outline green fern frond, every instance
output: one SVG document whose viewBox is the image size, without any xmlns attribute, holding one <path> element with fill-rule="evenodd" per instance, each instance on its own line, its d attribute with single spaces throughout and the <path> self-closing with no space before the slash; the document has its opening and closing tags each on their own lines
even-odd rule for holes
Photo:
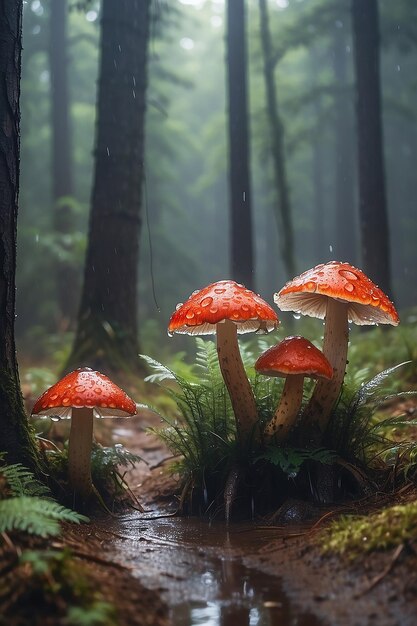
<svg viewBox="0 0 417 626">
<path fill-rule="evenodd" d="M 106 447 L 99 445 L 94 445 L 91 454 L 91 469 L 93 477 L 100 479 L 105 479 L 110 477 L 118 467 L 134 467 L 139 462 L 144 460 L 140 456 L 129 451 L 121 444 L 115 444 L 114 446 Z"/>
<path fill-rule="evenodd" d="M 343 390 L 337 405 L 334 410 L 325 435 L 325 444 L 336 450 L 340 456 L 351 462 L 367 465 L 379 455 L 386 452 L 393 445 L 393 441 L 389 438 L 390 432 L 396 425 L 396 418 L 382 416 L 381 410 L 383 405 L 406 396 L 415 394 L 415 392 L 391 392 L 397 383 L 391 380 L 392 374 L 409 362 L 404 362 L 384 370 L 356 388 L 348 382 L 344 384 Z"/>
<path fill-rule="evenodd" d="M 18 530 L 42 537 L 59 535 L 60 530 L 59 522 L 64 522 L 77 523 L 89 521 L 88 518 L 62 506 L 52 500 L 37 497 L 21 496 L 6 499 L 0 501 L 0 532 L 9 532 L 14 530 Z"/>
<path fill-rule="evenodd" d="M 166 380 L 175 380 L 176 378 L 175 373 L 170 369 L 156 360 L 148 356 L 143 354 L 139 354 L 139 357 L 144 360 L 154 373 L 147 376 L 144 380 L 147 382 L 157 383 L 159 384 Z"/>
<path fill-rule="evenodd" d="M 257 457 L 257 461 L 261 459 L 279 467 L 285 473 L 292 477 L 296 477 L 305 461 L 313 461 L 324 464 L 333 464 L 337 459 L 337 455 L 334 451 L 323 448 L 319 448 L 310 450 L 306 449 L 287 447 L 269 446 L 262 454 Z"/>
<path fill-rule="evenodd" d="M 12 496 L 33 496 L 40 497 L 44 496 L 51 497 L 51 493 L 48 487 L 36 479 L 31 471 L 20 464 L 13 464 L 0 467 L 0 473 L 7 482 Z"/>
</svg>

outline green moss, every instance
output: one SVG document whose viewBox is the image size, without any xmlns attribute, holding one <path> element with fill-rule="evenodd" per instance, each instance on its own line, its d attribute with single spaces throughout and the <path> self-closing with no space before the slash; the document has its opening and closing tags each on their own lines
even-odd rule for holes
<svg viewBox="0 0 417 626">
<path fill-rule="evenodd" d="M 19 386 L 14 378 L 6 368 L 0 368 L 0 431 L 1 451 L 8 453 L 7 460 L 10 463 L 20 463 L 30 469 L 38 476 L 42 476 L 42 461 L 35 440 L 35 434 L 33 428 L 29 422 L 25 411 L 22 394 Z"/>
<path fill-rule="evenodd" d="M 417 532 L 417 500 L 410 503 L 392 506 L 371 515 L 358 517 L 350 516 L 344 516 L 332 524 L 325 534 L 320 536 L 324 553 L 333 553 L 345 555 L 352 559 L 356 558 L 365 553 L 392 548 L 408 540 L 415 539 Z"/>
</svg>

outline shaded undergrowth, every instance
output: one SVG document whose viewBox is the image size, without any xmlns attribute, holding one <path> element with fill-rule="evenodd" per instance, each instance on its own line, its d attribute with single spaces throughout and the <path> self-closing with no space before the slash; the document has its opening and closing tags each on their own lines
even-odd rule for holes
<svg viewBox="0 0 417 626">
<path fill-rule="evenodd" d="M 287 442 L 281 445 L 274 441 L 265 445 L 262 440 L 248 439 L 243 445 L 238 441 L 233 413 L 218 365 L 217 354 L 214 342 L 197 339 L 196 365 L 184 373 L 183 366 L 180 374 L 147 356 L 143 357 L 152 371 L 146 380 L 162 385 L 178 407 L 174 416 L 160 415 L 165 427 L 155 431 L 177 458 L 172 471 L 179 472 L 182 482 L 181 504 L 189 511 L 212 516 L 221 513 L 233 502 L 234 513 L 244 517 L 271 512 L 289 497 L 323 502 L 355 497 L 381 487 L 387 480 L 396 464 L 396 476 L 406 477 L 406 466 L 417 453 L 417 445 L 398 439 L 398 432 L 411 424 L 406 418 L 390 415 L 389 408 L 408 394 L 399 391 L 395 373 L 406 364 L 392 367 L 364 381 L 365 371 L 347 375 L 341 396 L 334 410 L 321 446 L 307 449 L 299 444 L 303 424 L 300 418 Z M 261 432 L 276 408 L 283 387 L 283 378 L 271 379 L 255 374 L 253 367 L 255 356 L 251 347 L 243 347 L 241 351 L 245 367 L 253 388 L 259 414 Z M 304 405 L 311 393 L 312 385 L 306 381 Z M 257 348 L 258 352 L 266 347 L 261 339 Z M 398 467 L 399 447 L 401 451 L 402 467 Z"/>
</svg>

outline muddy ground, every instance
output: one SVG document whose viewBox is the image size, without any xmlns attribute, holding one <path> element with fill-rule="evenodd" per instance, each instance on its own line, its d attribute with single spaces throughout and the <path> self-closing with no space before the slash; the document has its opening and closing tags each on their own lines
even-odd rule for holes
<svg viewBox="0 0 417 626">
<path fill-rule="evenodd" d="M 232 522 L 228 528 L 221 520 L 211 523 L 193 518 L 169 517 L 177 507 L 175 479 L 166 470 L 170 455 L 155 436 L 144 433 L 147 427 L 160 425 L 152 413 L 145 411 L 140 416 L 127 420 L 101 420 L 96 437 L 104 444 L 121 442 L 130 450 L 141 455 L 147 463 L 140 463 L 126 475 L 130 486 L 145 508 L 145 513 L 132 509 L 111 518 L 102 516 L 90 524 L 77 527 L 69 526 L 61 542 L 67 543 L 88 571 L 92 585 L 100 591 L 100 596 L 115 605 L 117 613 L 112 624 L 119 626 L 196 626 L 290 626 L 362 626 L 376 624 L 380 626 L 414 626 L 417 622 L 417 558 L 411 550 L 404 550 L 397 560 L 393 552 L 374 554 L 354 563 L 321 554 L 318 540 L 320 532 L 325 532 L 325 522 L 303 526 L 268 527 L 250 522 Z M 0 624 L 11 626 L 67 624 L 66 620 L 49 607 L 37 606 L 36 599 L 23 597 L 21 601 L 28 604 L 22 615 L 0 616 Z"/>
<path fill-rule="evenodd" d="M 162 513 L 171 511 L 176 507 L 171 495 L 175 492 L 175 481 L 166 473 L 164 460 L 169 454 L 155 437 L 144 433 L 145 426 L 156 425 L 152 413 L 145 413 L 139 418 L 113 423 L 112 437 L 143 456 L 149 465 L 141 463 L 129 476 L 129 483 L 148 511 L 144 514 L 134 512 L 112 521 L 111 527 L 105 522 L 106 527 L 118 535 L 103 542 L 103 552 L 109 558 L 128 565 L 134 577 L 157 594 L 168 606 L 168 617 L 177 626 L 189 623 L 190 610 L 184 617 L 172 606 L 198 605 L 198 592 L 192 591 L 193 569 L 198 581 L 207 574 L 205 565 L 198 574 L 199 563 L 222 556 L 222 573 L 213 575 L 227 580 L 220 592 L 220 605 L 227 608 L 228 600 L 224 597 L 230 585 L 232 595 L 239 592 L 239 577 L 249 581 L 248 571 L 258 578 L 265 574 L 266 586 L 257 599 L 258 613 L 254 616 L 247 611 L 248 597 L 243 603 L 241 619 L 236 612 L 229 622 L 222 615 L 213 621 L 196 618 L 192 623 L 215 624 L 297 624 L 304 626 L 315 626 L 319 624 L 358 626 L 373 624 L 380 626 L 414 626 L 417 622 L 417 557 L 405 549 L 397 560 L 393 552 L 373 554 L 354 564 L 335 557 L 323 556 L 319 548 L 319 532 L 325 532 L 324 522 L 318 528 L 289 526 L 273 528 L 251 524 L 232 523 L 227 531 L 222 521 L 210 525 L 206 522 L 174 518 L 156 520 L 148 519 Z M 256 585 L 247 595 L 257 597 Z M 269 608 L 264 616 L 258 606 Z M 214 599 L 207 591 L 208 604 Z M 156 616 L 154 624 L 163 624 Z M 230 573 L 224 573 L 225 563 Z M 277 591 L 273 589 L 276 579 Z"/>
</svg>

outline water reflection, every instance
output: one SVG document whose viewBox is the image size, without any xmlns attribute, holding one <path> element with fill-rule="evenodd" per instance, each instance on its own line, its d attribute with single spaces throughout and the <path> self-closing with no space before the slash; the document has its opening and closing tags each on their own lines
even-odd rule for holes
<svg viewBox="0 0 417 626">
<path fill-rule="evenodd" d="M 212 562 L 210 570 L 205 571 L 200 577 L 201 585 L 210 586 L 210 593 L 211 599 L 206 602 L 187 602 L 174 606 L 171 611 L 172 622 L 177 626 L 320 626 L 320 621 L 311 614 L 298 612 L 289 602 L 281 587 L 280 581 L 275 577 L 245 567 L 239 560 L 223 558 Z"/>
<path fill-rule="evenodd" d="M 121 542 L 114 542 L 118 547 L 118 558 L 123 558 L 146 586 L 162 590 L 163 597 L 170 607 L 171 623 L 180 626 L 319 626 L 321 622 L 314 615 L 301 611 L 290 602 L 282 587 L 279 569 L 271 575 L 245 566 L 241 559 L 252 553 L 257 554 L 271 544 L 271 533 L 267 530 L 254 532 L 253 526 L 242 524 L 234 524 L 228 527 L 221 523 L 210 523 L 193 518 L 151 519 L 155 512 L 149 512 L 149 517 L 131 514 L 118 518 L 117 531 L 123 538 Z"/>
</svg>

